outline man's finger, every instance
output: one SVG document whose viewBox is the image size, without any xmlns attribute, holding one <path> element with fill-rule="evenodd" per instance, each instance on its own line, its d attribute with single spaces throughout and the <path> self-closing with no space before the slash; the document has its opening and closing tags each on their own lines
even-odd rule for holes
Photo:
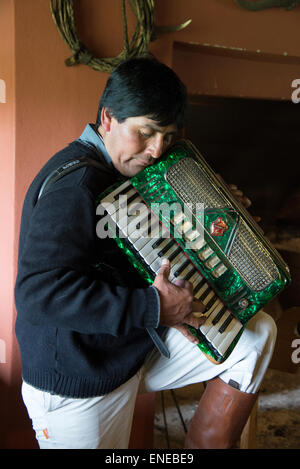
<svg viewBox="0 0 300 469">
<path fill-rule="evenodd" d="M 196 318 L 200 318 L 206 316 L 205 312 L 192 312 L 192 315 Z"/>
<path fill-rule="evenodd" d="M 252 204 L 251 200 L 246 196 L 243 196 L 242 201 L 243 205 L 247 208 L 249 208 Z"/>
<path fill-rule="evenodd" d="M 184 279 L 177 278 L 179 279 L 177 279 L 174 281 L 174 285 L 178 286 L 179 287 L 184 288 L 186 285 L 185 281 L 186 282 Z"/>
<path fill-rule="evenodd" d="M 192 304 L 192 313 L 202 314 L 206 312 L 207 310 L 205 304 L 198 300 L 194 300 Z"/>
<path fill-rule="evenodd" d="M 170 261 L 168 259 L 164 258 L 162 260 L 161 266 L 159 272 L 159 274 L 164 276 L 164 277 L 168 279 L 169 278 L 170 270 Z"/>
<path fill-rule="evenodd" d="M 176 329 L 183 334 L 185 338 L 186 338 L 191 342 L 195 344 L 197 344 L 199 343 L 199 339 L 193 335 L 187 327 L 181 324 L 179 325 L 174 326 L 172 327 Z"/>
<path fill-rule="evenodd" d="M 193 313 L 190 314 L 184 319 L 184 323 L 193 327 L 197 329 L 202 325 L 204 324 L 207 318 L 207 316 L 203 315 L 200 316 L 202 317 L 195 317 Z"/>
<path fill-rule="evenodd" d="M 174 285 L 175 285 L 181 288 L 187 288 L 191 290 L 193 289 L 192 285 L 189 281 L 179 278 L 174 281 Z"/>
</svg>

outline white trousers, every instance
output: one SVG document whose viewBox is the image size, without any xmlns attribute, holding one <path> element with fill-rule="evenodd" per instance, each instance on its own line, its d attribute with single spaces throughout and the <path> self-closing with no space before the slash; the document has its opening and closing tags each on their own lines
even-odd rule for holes
<svg viewBox="0 0 300 469">
<path fill-rule="evenodd" d="M 209 380 L 218 376 L 227 383 L 231 380 L 239 382 L 241 392 L 254 393 L 258 390 L 272 356 L 276 338 L 276 325 L 270 316 L 261 311 L 251 319 L 234 350 L 223 364 L 216 365 L 211 363 L 199 349 L 175 329 L 170 328 L 166 336 L 165 342 L 171 354 L 169 359 L 164 358 L 155 349 L 148 357 L 142 368 L 127 382 L 107 395 L 92 398 L 76 399 L 55 395 L 36 389 L 24 382 L 22 386 L 22 395 L 34 428 L 40 449 L 127 449 L 130 436 L 133 413 L 137 394 L 168 389 L 173 389 Z"/>
</svg>

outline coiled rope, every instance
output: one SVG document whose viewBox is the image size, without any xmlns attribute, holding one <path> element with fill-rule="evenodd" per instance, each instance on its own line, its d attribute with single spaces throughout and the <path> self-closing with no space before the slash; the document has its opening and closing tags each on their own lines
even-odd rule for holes
<svg viewBox="0 0 300 469">
<path fill-rule="evenodd" d="M 126 59 L 139 56 L 144 55 L 148 52 L 149 43 L 157 38 L 159 34 L 172 31 L 178 31 L 186 27 L 192 21 L 189 20 L 182 24 L 174 26 L 165 26 L 157 27 L 154 23 L 154 0 L 128 0 L 131 8 L 137 20 L 134 31 L 130 40 L 128 38 L 128 34 L 126 14 L 126 1 L 122 0 L 123 37 L 124 45 L 123 49 L 117 57 L 107 58 L 98 58 L 93 55 L 82 41 L 78 38 L 74 10 L 74 0 L 50 0 L 50 8 L 53 19 L 63 39 L 74 54 L 65 61 L 67 66 L 72 66 L 78 64 L 85 64 L 97 71 L 110 73 L 119 63 Z"/>
</svg>

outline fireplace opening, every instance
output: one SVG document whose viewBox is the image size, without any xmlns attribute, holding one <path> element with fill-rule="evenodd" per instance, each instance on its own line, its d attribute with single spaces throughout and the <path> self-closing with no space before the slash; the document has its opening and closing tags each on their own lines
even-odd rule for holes
<svg viewBox="0 0 300 469">
<path fill-rule="evenodd" d="M 300 236 L 300 106 L 289 101 L 279 101 L 256 99 L 198 96 L 190 96 L 189 116 L 184 136 L 194 143 L 213 169 L 222 176 L 226 182 L 235 184 L 252 200 L 252 205 L 249 210 L 251 214 L 261 216 L 261 226 L 265 232 L 282 231 L 289 232 L 288 236 Z"/>
</svg>

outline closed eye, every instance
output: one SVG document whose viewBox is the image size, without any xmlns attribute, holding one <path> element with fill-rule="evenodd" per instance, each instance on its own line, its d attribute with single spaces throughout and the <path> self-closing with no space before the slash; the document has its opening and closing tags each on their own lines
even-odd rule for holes
<svg viewBox="0 0 300 469">
<path fill-rule="evenodd" d="M 153 133 L 146 132 L 144 131 L 140 131 L 140 134 L 143 136 L 141 137 L 148 138 L 152 137 Z"/>
</svg>

